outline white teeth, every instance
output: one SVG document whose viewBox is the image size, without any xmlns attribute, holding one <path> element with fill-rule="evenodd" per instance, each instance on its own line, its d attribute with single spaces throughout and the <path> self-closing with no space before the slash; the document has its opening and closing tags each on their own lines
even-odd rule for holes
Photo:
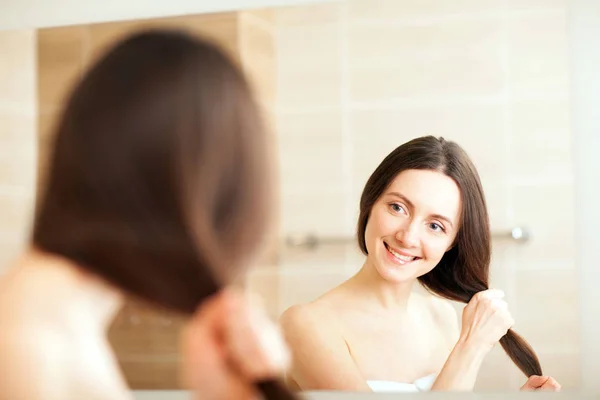
<svg viewBox="0 0 600 400">
<path fill-rule="evenodd" d="M 386 248 L 397 258 L 402 261 L 408 262 L 412 261 L 417 257 L 401 255 L 396 252 L 389 247 Z"/>
</svg>

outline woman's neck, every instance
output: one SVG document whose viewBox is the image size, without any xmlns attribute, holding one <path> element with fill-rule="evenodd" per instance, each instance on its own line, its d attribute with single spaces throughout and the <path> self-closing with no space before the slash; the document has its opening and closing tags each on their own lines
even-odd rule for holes
<svg viewBox="0 0 600 400">
<path fill-rule="evenodd" d="M 367 260 L 359 271 L 351 278 L 347 282 L 348 287 L 352 290 L 354 296 L 361 296 L 364 300 L 369 301 L 371 305 L 387 311 L 400 312 L 406 312 L 409 306 L 413 291 L 415 280 L 398 283 L 386 281 Z"/>
<path fill-rule="evenodd" d="M 84 318 L 88 328 L 95 329 L 106 332 L 123 303 L 123 297 L 121 293 L 98 277 L 88 272 L 69 260 L 52 254 L 35 249 L 30 249 L 19 263 L 24 273 L 31 272 L 31 276 L 45 277 L 43 282 L 45 295 L 51 296 L 53 292 L 65 299 L 65 312 L 69 314 L 73 311 L 79 311 L 71 315 L 77 318 Z"/>
</svg>

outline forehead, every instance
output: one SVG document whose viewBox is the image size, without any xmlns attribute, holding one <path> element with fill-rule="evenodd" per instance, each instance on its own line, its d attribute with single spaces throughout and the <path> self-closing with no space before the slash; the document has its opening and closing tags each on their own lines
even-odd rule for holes
<svg viewBox="0 0 600 400">
<path fill-rule="evenodd" d="M 405 170 L 396 176 L 383 195 L 388 195 L 393 192 L 399 193 L 408 199 L 414 206 L 417 212 L 421 213 L 436 214 L 441 214 L 456 221 L 460 212 L 461 206 L 461 196 L 459 187 L 454 180 L 441 172 L 429 170 Z"/>
</svg>

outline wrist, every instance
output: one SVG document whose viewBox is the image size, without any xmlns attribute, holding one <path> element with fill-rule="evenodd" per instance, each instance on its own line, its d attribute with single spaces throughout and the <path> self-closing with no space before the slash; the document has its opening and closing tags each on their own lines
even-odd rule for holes
<svg viewBox="0 0 600 400">
<path fill-rule="evenodd" d="M 455 346 L 453 352 L 458 352 L 470 356 L 474 358 L 479 358 L 483 359 L 492 349 L 493 346 L 490 346 L 489 344 L 478 341 L 469 337 L 465 337 L 461 336 Z"/>
<path fill-rule="evenodd" d="M 476 344 L 474 341 L 461 338 L 454 347 L 431 389 L 435 391 L 469 391 L 473 390 L 479 371 L 483 363 L 483 361 L 489 350 L 484 346 Z"/>
</svg>

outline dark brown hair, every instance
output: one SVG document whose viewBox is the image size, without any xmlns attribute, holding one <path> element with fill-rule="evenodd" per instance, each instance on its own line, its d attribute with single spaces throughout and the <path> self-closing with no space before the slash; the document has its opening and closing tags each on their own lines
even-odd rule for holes
<svg viewBox="0 0 600 400">
<path fill-rule="evenodd" d="M 366 255 L 365 231 L 372 207 L 400 172 L 411 169 L 439 171 L 453 179 L 459 187 L 462 199 L 461 222 L 454 246 L 446 252 L 436 267 L 428 273 L 418 278 L 420 283 L 428 290 L 446 299 L 468 303 L 475 294 L 489 288 L 489 267 L 491 259 L 491 242 L 490 225 L 485 198 L 479 176 L 473 163 L 460 146 L 453 142 L 431 136 L 427 136 L 412 140 L 398 147 L 387 156 L 372 174 L 366 184 L 360 200 L 360 211 L 357 230 L 360 250 Z M 542 370 L 536 354 L 527 342 L 510 329 L 500 342 L 505 351 L 526 376 L 542 375 Z"/>
<path fill-rule="evenodd" d="M 125 38 L 107 51 L 83 77 L 71 93 L 57 127 L 47 179 L 37 205 L 32 242 L 40 249 L 63 256 L 127 292 L 162 306 L 192 314 L 203 298 L 250 260 L 265 238 L 270 218 L 271 196 L 266 137 L 258 107 L 244 75 L 227 55 L 211 42 L 176 30 L 152 30 L 137 33 Z"/>
</svg>

